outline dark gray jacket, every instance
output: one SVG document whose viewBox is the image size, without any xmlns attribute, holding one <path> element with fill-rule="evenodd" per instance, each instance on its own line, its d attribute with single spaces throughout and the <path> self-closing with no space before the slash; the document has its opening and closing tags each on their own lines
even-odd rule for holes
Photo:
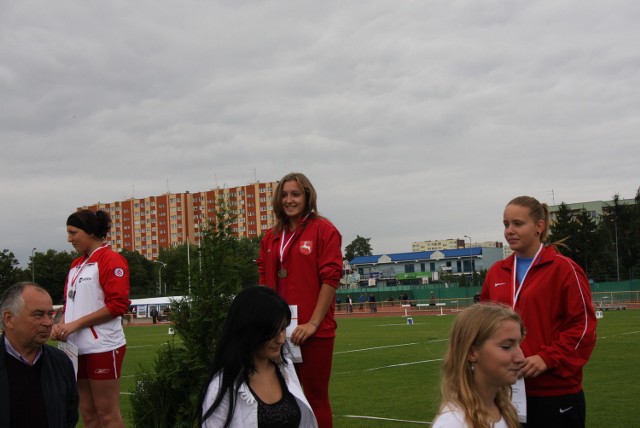
<svg viewBox="0 0 640 428">
<path fill-rule="evenodd" d="M 46 412 L 49 423 L 49 428 L 74 428 L 78 421 L 78 403 L 79 399 L 76 384 L 76 378 L 72 363 L 65 353 L 48 345 L 44 345 L 42 357 L 41 385 L 46 405 Z M 5 362 L 5 337 L 3 333 L 0 337 L 0 427 L 10 427 L 10 408 L 9 399 L 10 395 L 7 370 Z"/>
</svg>

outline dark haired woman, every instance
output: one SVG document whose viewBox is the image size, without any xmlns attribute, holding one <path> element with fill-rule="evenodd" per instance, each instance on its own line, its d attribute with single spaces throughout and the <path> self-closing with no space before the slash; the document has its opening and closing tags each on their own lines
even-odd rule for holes
<svg viewBox="0 0 640 428">
<path fill-rule="evenodd" d="M 514 252 L 510 257 L 493 265 L 486 276 L 481 293 L 481 301 L 490 300 L 510 305 L 522 318 L 528 334 L 521 345 L 526 359 L 519 375 L 524 378 L 527 400 L 527 428 L 538 427 L 585 427 L 586 407 L 582 384 L 582 368 L 587 363 L 596 343 L 596 321 L 589 283 L 583 270 L 574 261 L 558 252 L 553 244 L 545 245 L 550 223 L 549 207 L 530 196 L 519 196 L 510 201 L 504 209 L 503 220 L 505 238 Z"/>
<path fill-rule="evenodd" d="M 85 427 L 124 427 L 119 405 L 121 368 L 126 348 L 126 343 L 120 317 L 129 309 L 129 273 L 127 261 L 119 254 L 111 250 L 105 242 L 111 223 L 109 215 L 103 211 L 94 212 L 86 209 L 71 214 L 67 220 L 67 239 L 81 256 L 73 261 L 66 280 L 64 315 L 59 325 L 54 325 L 51 335 L 53 339 L 72 342 L 78 347 L 78 374 L 77 385 L 80 399 L 79 408 Z"/>
<path fill-rule="evenodd" d="M 304 427 L 318 427 L 310 406 L 303 393 L 292 363 L 284 357 L 285 331 L 291 320 L 291 313 L 287 304 L 273 291 L 264 287 L 251 286 L 243 290 L 235 297 L 217 341 L 212 374 L 201 402 L 202 415 L 199 425 L 212 428 L 226 427 L 237 428 L 277 427 L 285 428 Z"/>
<path fill-rule="evenodd" d="M 295 364 L 298 375 L 321 428 L 332 427 L 332 413 L 328 394 L 336 327 L 335 316 L 335 293 L 342 271 L 341 235 L 330 221 L 318 215 L 316 203 L 317 194 L 309 179 L 301 173 L 290 173 L 281 179 L 273 194 L 273 206 L 276 217 L 276 225 L 266 233 L 261 242 L 259 257 L 257 261 L 260 275 L 259 284 L 275 290 L 288 304 L 297 306 L 298 325 L 291 335 L 293 345 L 300 345 L 303 362 Z"/>
</svg>

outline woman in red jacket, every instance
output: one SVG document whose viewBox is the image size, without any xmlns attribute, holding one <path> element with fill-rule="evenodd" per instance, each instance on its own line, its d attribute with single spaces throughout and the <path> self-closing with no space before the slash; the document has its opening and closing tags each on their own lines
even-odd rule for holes
<svg viewBox="0 0 640 428">
<path fill-rule="evenodd" d="M 508 258 L 493 265 L 486 276 L 481 293 L 481 301 L 491 300 L 512 306 L 523 320 L 527 332 L 521 347 L 526 358 L 520 374 L 525 380 L 527 400 L 527 427 L 585 427 L 586 407 L 582 384 L 582 368 L 588 361 L 596 343 L 596 322 L 589 283 L 582 268 L 572 260 L 559 253 L 553 245 L 545 246 L 550 219 L 548 206 L 529 196 L 519 196 L 508 203 L 503 214 L 504 235 L 514 253 Z"/>
<path fill-rule="evenodd" d="M 259 284 L 274 289 L 288 304 L 297 306 L 298 324 L 291 337 L 292 342 L 301 347 L 302 362 L 294 365 L 306 396 L 314 412 L 320 428 L 332 427 L 332 416 L 328 393 L 336 326 L 334 315 L 335 309 L 335 292 L 340 280 L 342 269 L 341 235 L 330 221 L 318 215 L 316 206 L 317 194 L 308 178 L 300 173 L 290 173 L 281 179 L 273 194 L 273 206 L 276 217 L 276 225 L 266 233 L 261 242 L 259 257 L 257 261 L 260 276 Z"/>
</svg>

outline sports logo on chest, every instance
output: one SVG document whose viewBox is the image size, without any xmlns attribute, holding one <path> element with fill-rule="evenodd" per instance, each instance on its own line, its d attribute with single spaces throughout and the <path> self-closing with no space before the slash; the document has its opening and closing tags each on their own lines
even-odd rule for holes
<svg viewBox="0 0 640 428">
<path fill-rule="evenodd" d="M 313 241 L 301 241 L 299 246 L 299 250 L 301 254 L 306 255 L 310 255 L 313 251 Z"/>
</svg>

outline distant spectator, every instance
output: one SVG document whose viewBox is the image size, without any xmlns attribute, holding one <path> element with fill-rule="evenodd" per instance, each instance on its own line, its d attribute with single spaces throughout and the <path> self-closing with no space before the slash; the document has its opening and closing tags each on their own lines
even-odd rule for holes
<svg viewBox="0 0 640 428">
<path fill-rule="evenodd" d="M 153 306 L 151 307 L 150 316 L 151 314 L 153 324 L 156 324 L 157 322 L 158 316 L 158 312 L 155 306 Z"/>
<path fill-rule="evenodd" d="M 473 298 L 474 303 L 476 303 L 480 302 L 480 292 L 476 292 Z"/>
<path fill-rule="evenodd" d="M 370 312 L 375 313 L 373 312 L 377 312 L 377 301 L 375 295 L 371 294 L 369 298 L 369 304 Z"/>
</svg>

